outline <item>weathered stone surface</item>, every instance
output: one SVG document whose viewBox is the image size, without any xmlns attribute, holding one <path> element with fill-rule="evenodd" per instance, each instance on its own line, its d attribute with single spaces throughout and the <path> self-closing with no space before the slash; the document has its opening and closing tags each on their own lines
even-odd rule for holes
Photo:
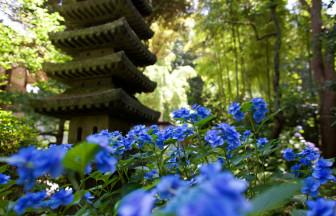
<svg viewBox="0 0 336 216">
<path fill-rule="evenodd" d="M 139 121 L 150 122 L 156 122 L 160 115 L 161 114 L 143 105 L 134 98 L 130 96 L 122 89 L 110 89 L 108 90 L 98 91 L 84 94 L 68 95 L 59 95 L 46 98 L 32 100 L 31 103 L 37 112 L 57 117 L 66 118 L 77 116 L 82 116 L 99 113 L 104 114 L 123 119 L 131 120 L 135 122 Z"/>
<path fill-rule="evenodd" d="M 71 28 L 77 28 L 103 24 L 120 18 L 125 17 L 129 24 L 138 36 L 142 39 L 148 39 L 152 37 L 153 33 L 145 22 L 142 16 L 134 5 L 131 0 L 88 0 L 62 6 L 58 10 L 65 19 L 67 25 Z M 146 8 L 150 8 L 149 4 Z M 147 3 L 142 3 L 145 5 Z"/>
<path fill-rule="evenodd" d="M 123 51 L 109 55 L 82 60 L 74 61 L 61 64 L 49 63 L 44 64 L 44 69 L 50 77 L 57 79 L 69 85 L 72 85 L 74 80 L 87 79 L 91 77 L 107 77 L 111 76 L 115 77 L 120 80 L 124 83 L 128 83 L 130 88 L 134 89 L 134 92 L 138 93 L 145 92 L 152 92 L 156 87 L 156 83 L 149 80 L 144 74 L 140 72 L 126 56 Z"/>
<path fill-rule="evenodd" d="M 153 33 L 145 22 L 143 16 L 148 16 L 151 12 L 151 7 L 146 0 L 64 0 L 63 5 L 58 8 L 60 12 L 65 18 L 68 30 L 63 32 L 51 33 L 50 38 L 54 45 L 73 57 L 72 61 L 64 63 L 46 63 L 43 68 L 49 76 L 71 86 L 64 93 L 59 95 L 31 100 L 31 104 L 37 112 L 56 117 L 70 120 L 69 143 L 75 143 L 81 141 L 88 135 L 104 129 L 126 131 L 134 124 L 148 124 L 158 121 L 160 113 L 153 110 L 143 105 L 134 97 L 134 93 L 151 92 L 155 89 L 156 83 L 151 81 L 137 69 L 137 66 L 147 66 L 156 63 L 156 56 L 150 52 L 142 40 L 151 38 Z"/>
<path fill-rule="evenodd" d="M 119 51 L 123 50 L 133 63 L 138 66 L 145 66 L 153 64 L 156 62 L 156 56 L 150 52 L 146 46 L 141 41 L 128 24 L 125 18 L 121 18 L 115 21 L 101 25 L 78 30 L 72 30 L 63 32 L 59 32 L 50 34 L 51 41 L 54 45 L 70 55 L 75 56 L 82 51 L 106 48 L 110 48 L 115 51 Z"/>
</svg>

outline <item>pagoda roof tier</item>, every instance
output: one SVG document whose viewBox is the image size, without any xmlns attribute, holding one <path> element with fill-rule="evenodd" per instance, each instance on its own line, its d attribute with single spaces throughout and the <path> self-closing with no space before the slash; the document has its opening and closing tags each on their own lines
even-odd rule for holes
<svg viewBox="0 0 336 216">
<path fill-rule="evenodd" d="M 147 2 L 150 0 L 132 0 L 132 1 L 135 6 L 140 12 L 143 16 L 149 16 L 153 11 L 152 6 Z"/>
<path fill-rule="evenodd" d="M 60 63 L 45 63 L 43 68 L 50 77 L 54 78 L 70 85 L 73 83 L 73 80 L 84 79 L 86 78 L 112 76 L 117 78 L 127 84 L 131 88 L 135 90 L 134 92 L 152 92 L 156 87 L 156 83 L 152 81 L 140 71 L 137 68 L 127 57 L 123 51 L 113 54 L 100 57 L 93 58 L 58 64 Z"/>
<path fill-rule="evenodd" d="M 128 24 L 125 18 L 121 18 L 113 22 L 93 27 L 77 30 L 64 31 L 64 32 L 51 33 L 50 38 L 53 44 L 67 53 L 74 56 L 81 52 L 95 49 L 110 48 L 115 51 L 119 51 L 123 50 L 133 63 L 138 66 L 144 66 L 154 64 L 156 61 L 156 56 L 149 51 Z"/>
<path fill-rule="evenodd" d="M 85 94 L 71 95 L 59 95 L 41 99 L 37 99 L 31 100 L 31 104 L 37 112 L 48 115 L 61 118 L 66 118 L 76 116 L 80 116 L 84 114 L 91 114 L 104 113 L 113 116 L 131 120 L 150 122 L 156 122 L 161 114 L 145 106 L 134 98 L 130 96 L 122 89 L 109 89 Z"/>
<path fill-rule="evenodd" d="M 154 33 L 145 22 L 142 16 L 137 9 L 130 0 L 89 0 L 85 1 L 82 1 L 71 4 L 62 5 L 58 10 L 63 17 L 65 18 L 66 22 L 69 26 L 80 27 L 85 27 L 107 23 L 120 18 L 125 17 L 129 24 L 138 36 L 142 39 L 148 39 L 152 37 Z M 148 5 L 147 3 L 143 2 L 142 5 Z"/>
</svg>

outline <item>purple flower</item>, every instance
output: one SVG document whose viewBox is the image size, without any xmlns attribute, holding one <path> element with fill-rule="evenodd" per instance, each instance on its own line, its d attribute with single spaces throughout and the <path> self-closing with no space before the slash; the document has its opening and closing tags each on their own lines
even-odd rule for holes
<svg viewBox="0 0 336 216">
<path fill-rule="evenodd" d="M 240 104 L 236 102 L 235 102 L 231 104 L 228 109 L 228 113 L 233 116 L 234 119 L 239 122 L 243 120 L 244 118 L 244 114 L 241 110 Z"/>
<path fill-rule="evenodd" d="M 2 174 L 1 172 L 0 175 L 0 185 L 7 184 L 10 179 L 10 176 Z"/>
<path fill-rule="evenodd" d="M 308 210 L 307 215 L 308 216 L 335 216 L 336 214 L 336 201 L 332 200 L 327 200 L 323 198 L 320 198 L 314 201 L 312 200 L 307 201 Z"/>
<path fill-rule="evenodd" d="M 118 210 L 118 215 L 123 216 L 147 216 L 151 215 L 155 200 L 153 194 L 147 192 L 142 189 L 139 189 L 129 194 L 121 200 L 120 206 Z"/>
</svg>

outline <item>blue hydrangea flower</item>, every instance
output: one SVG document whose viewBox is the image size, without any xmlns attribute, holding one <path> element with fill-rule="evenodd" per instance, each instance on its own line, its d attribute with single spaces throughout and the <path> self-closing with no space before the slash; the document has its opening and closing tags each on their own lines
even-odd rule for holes
<svg viewBox="0 0 336 216">
<path fill-rule="evenodd" d="M 196 104 L 192 106 L 192 110 L 195 111 L 191 113 L 191 122 L 193 122 L 194 123 L 202 120 L 209 117 L 211 115 L 211 111 L 208 109 L 202 106 Z"/>
<path fill-rule="evenodd" d="M 146 173 L 145 174 L 144 178 L 147 180 L 151 180 L 156 177 L 158 177 L 158 173 L 156 169 L 154 169 Z"/>
<path fill-rule="evenodd" d="M 46 173 L 47 174 L 51 175 L 51 177 L 55 178 L 59 177 L 62 173 L 64 168 L 63 169 L 62 161 L 68 149 L 63 146 L 52 146 L 45 150 L 39 151 L 39 154 L 36 155 L 36 159 L 35 159 L 38 164 L 35 168 L 36 170 L 34 171 L 39 172 L 38 176 L 41 176 Z"/>
<path fill-rule="evenodd" d="M 287 161 L 294 161 L 296 159 L 296 155 L 293 150 L 294 149 L 288 148 L 286 149 L 284 149 L 283 152 L 283 158 Z"/>
<path fill-rule="evenodd" d="M 316 163 L 313 169 L 313 173 L 312 176 L 320 181 L 321 184 L 324 184 L 328 182 L 329 181 L 335 181 L 336 179 L 334 175 L 333 177 L 333 172 L 331 168 L 333 164 L 331 161 L 321 158 L 316 162 Z"/>
<path fill-rule="evenodd" d="M 177 126 L 173 128 L 172 139 L 178 140 L 179 141 L 183 141 L 188 137 L 192 135 L 193 135 L 194 132 L 192 128 L 188 127 L 188 125 L 186 124 L 181 125 L 183 126 Z"/>
<path fill-rule="evenodd" d="M 20 215 L 24 213 L 28 208 L 34 208 L 32 209 L 40 208 L 43 201 L 47 196 L 47 194 L 45 191 L 41 191 L 41 192 L 32 193 L 28 193 L 24 195 L 20 198 L 17 201 L 14 207 L 14 211 L 18 214 Z"/>
<path fill-rule="evenodd" d="M 336 214 L 336 201 L 332 200 L 327 200 L 323 198 L 318 198 L 318 199 L 314 201 L 312 200 L 307 201 L 308 210 L 307 215 L 308 216 L 335 216 Z"/>
<path fill-rule="evenodd" d="M 172 114 L 173 119 L 177 120 L 181 120 L 185 122 L 189 122 L 194 123 L 202 120 L 210 116 L 211 115 L 211 111 L 204 107 L 196 104 L 192 106 L 192 110 L 186 109 L 188 108 L 183 108 L 173 111 Z"/>
<path fill-rule="evenodd" d="M 126 142 L 125 143 L 125 139 L 119 131 L 116 131 L 109 133 L 108 130 L 102 130 L 101 132 L 89 136 L 85 139 L 90 143 L 93 143 L 98 145 L 103 149 L 108 152 L 112 154 L 122 154 L 125 150 L 129 150 L 129 149 Z"/>
<path fill-rule="evenodd" d="M 265 118 L 267 111 L 268 113 L 267 104 L 263 98 L 254 98 L 250 101 L 252 102 L 252 106 L 253 118 L 254 119 L 256 123 L 259 123 Z"/>
<path fill-rule="evenodd" d="M 201 166 L 200 170 L 200 174 L 196 178 L 197 183 L 203 182 L 203 181 L 211 179 L 211 178 L 216 176 L 221 172 L 222 168 L 222 163 L 219 161 L 215 162 L 217 163 L 206 164 Z"/>
<path fill-rule="evenodd" d="M 320 157 L 320 153 L 319 153 L 318 149 L 307 146 L 303 151 L 298 154 L 300 158 L 300 163 L 306 166 L 311 166 L 313 162 L 319 158 Z"/>
<path fill-rule="evenodd" d="M 161 199 L 168 199 L 172 197 L 182 188 L 186 187 L 188 184 L 188 183 L 180 179 L 181 178 L 177 175 L 170 175 L 168 176 L 162 177 L 160 181 L 156 186 L 155 191 Z"/>
<path fill-rule="evenodd" d="M 24 189 L 27 190 L 31 189 L 34 186 L 36 178 L 48 174 L 52 177 L 55 178 L 61 175 L 62 171 L 63 171 L 62 160 L 67 150 L 61 146 L 53 146 L 48 149 L 44 150 L 38 150 L 33 147 L 29 147 L 21 149 L 18 153 L 11 156 L 7 161 L 11 165 L 17 167 L 17 172 L 19 177 L 17 180 L 17 184 L 24 185 Z"/>
<path fill-rule="evenodd" d="M 140 189 L 135 191 L 134 191 L 126 196 L 121 200 L 120 206 L 118 210 L 118 215 L 123 216 L 147 216 L 151 215 L 152 210 L 154 206 L 155 199 L 153 194 L 145 191 L 146 190 Z"/>
<path fill-rule="evenodd" d="M 173 169 L 177 169 L 178 167 L 177 159 L 177 155 L 176 154 L 172 154 L 171 156 L 170 154 L 169 160 L 167 162 L 167 168 L 172 170 Z"/>
<path fill-rule="evenodd" d="M 224 144 L 224 140 L 220 135 L 219 131 L 215 129 L 211 129 L 213 130 L 209 130 L 206 134 L 205 137 L 205 141 L 206 141 L 212 146 L 210 147 L 216 148 L 214 147 L 222 146 Z"/>
<path fill-rule="evenodd" d="M 182 120 L 188 121 L 190 118 L 190 110 L 186 108 L 181 108 L 172 112 L 172 115 L 175 120 L 184 119 Z"/>
<path fill-rule="evenodd" d="M 266 138 L 259 138 L 257 141 L 257 147 L 260 148 L 264 147 L 268 142 L 268 139 Z"/>
<path fill-rule="evenodd" d="M 74 197 L 72 189 L 66 190 L 63 189 L 55 193 L 51 196 L 49 200 L 43 202 L 42 205 L 44 207 L 48 207 L 52 209 L 56 209 L 60 207 L 61 206 L 66 206 L 70 204 L 74 199 Z"/>
<path fill-rule="evenodd" d="M 220 123 L 215 127 L 216 128 L 211 130 L 206 134 L 205 139 L 212 147 L 216 147 L 222 145 L 226 142 L 226 146 L 225 146 L 228 151 L 231 151 L 235 149 L 241 145 L 240 138 L 240 134 L 236 131 L 235 127 L 231 126 L 228 124 L 224 123 Z"/>
<path fill-rule="evenodd" d="M 241 216 L 246 214 L 250 208 L 248 201 L 244 198 L 244 193 L 247 187 L 247 183 L 244 181 L 235 179 L 233 175 L 229 173 L 221 173 L 212 177 L 210 180 L 202 182 L 190 189 L 181 191 L 171 200 L 167 204 L 162 213 L 169 215 L 194 216 L 205 216 L 203 215 L 220 216 L 226 215 L 233 216 Z"/>
<path fill-rule="evenodd" d="M 10 176 L 2 174 L 1 172 L 0 175 L 0 185 L 7 184 L 10 179 Z"/>
<path fill-rule="evenodd" d="M 241 110 L 240 104 L 236 102 L 235 102 L 231 104 L 228 109 L 228 113 L 233 116 L 234 119 L 239 122 L 243 120 L 244 118 L 244 114 Z"/>
<path fill-rule="evenodd" d="M 294 165 L 291 167 L 291 172 L 297 177 L 299 177 L 301 174 L 302 164 L 299 163 Z"/>
<path fill-rule="evenodd" d="M 105 151 L 101 151 L 96 154 L 95 159 L 96 165 L 98 170 L 103 173 L 108 173 L 106 172 L 114 173 L 116 169 L 116 165 L 118 161 L 112 155 Z"/>
<path fill-rule="evenodd" d="M 149 133 L 149 128 L 145 128 L 147 127 L 144 125 L 139 125 L 135 126 L 128 132 L 126 137 L 130 140 L 127 142 L 131 142 L 131 146 L 136 146 L 141 149 L 144 144 L 152 144 L 153 142 L 152 136 Z"/>
<path fill-rule="evenodd" d="M 96 198 L 89 192 L 86 192 L 84 195 L 84 199 L 87 203 L 92 204 L 92 200 Z"/>
<path fill-rule="evenodd" d="M 309 195 L 313 197 L 316 197 L 318 195 L 320 186 L 321 185 L 319 181 L 312 177 L 309 177 L 304 180 L 304 185 L 301 190 L 302 193 Z"/>
<path fill-rule="evenodd" d="M 246 132 L 245 130 L 242 136 L 242 141 L 245 142 L 248 140 L 249 136 L 251 136 L 251 134 L 252 134 L 250 130 L 246 130 Z"/>
</svg>

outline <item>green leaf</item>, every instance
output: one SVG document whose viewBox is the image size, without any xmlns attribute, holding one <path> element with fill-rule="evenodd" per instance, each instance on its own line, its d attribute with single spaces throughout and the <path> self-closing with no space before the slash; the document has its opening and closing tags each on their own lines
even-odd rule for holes
<svg viewBox="0 0 336 216">
<path fill-rule="evenodd" d="M 291 216 L 306 216 L 307 215 L 307 211 L 306 210 L 298 209 L 294 209 L 291 214 Z"/>
<path fill-rule="evenodd" d="M 79 144 L 73 148 L 68 151 L 63 160 L 63 164 L 65 168 L 81 173 L 84 173 L 85 169 L 89 162 L 93 159 L 99 148 L 99 146 L 95 144 L 85 142 L 80 144 Z"/>
<path fill-rule="evenodd" d="M 252 203 L 253 209 L 250 215 L 263 215 L 271 211 L 282 207 L 288 203 L 293 196 L 299 193 L 300 193 L 300 188 L 303 186 L 299 183 L 297 182 L 293 182 L 291 183 L 285 183 L 278 185 L 273 186 L 262 193 L 260 194 L 252 200 Z"/>
<path fill-rule="evenodd" d="M 252 102 L 246 102 L 242 104 L 241 107 L 241 111 L 244 112 L 249 112 L 251 110 L 252 106 Z"/>
<path fill-rule="evenodd" d="M 201 121 L 196 122 L 195 125 L 196 127 L 200 128 L 204 126 L 208 123 L 214 119 L 216 118 L 214 116 L 210 116 L 206 118 L 201 120 Z"/>
</svg>

